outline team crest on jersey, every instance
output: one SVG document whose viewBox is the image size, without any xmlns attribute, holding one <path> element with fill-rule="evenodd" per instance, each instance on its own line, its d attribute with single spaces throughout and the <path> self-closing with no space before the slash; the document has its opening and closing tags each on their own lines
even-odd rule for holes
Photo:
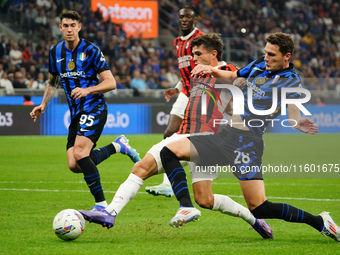
<svg viewBox="0 0 340 255">
<path fill-rule="evenodd" d="M 68 67 L 71 71 L 72 70 L 75 68 L 75 63 L 71 60 L 72 61 L 68 63 Z"/>
<path fill-rule="evenodd" d="M 265 83 L 266 82 L 266 78 L 262 77 L 259 77 L 255 80 L 256 84 L 261 85 Z"/>
<path fill-rule="evenodd" d="M 81 61 L 85 60 L 86 56 L 86 54 L 84 53 L 80 53 L 79 58 Z"/>
</svg>

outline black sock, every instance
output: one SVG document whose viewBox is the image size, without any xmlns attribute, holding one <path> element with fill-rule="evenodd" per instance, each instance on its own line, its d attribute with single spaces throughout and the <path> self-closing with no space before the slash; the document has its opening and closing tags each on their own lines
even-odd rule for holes
<svg viewBox="0 0 340 255">
<path fill-rule="evenodd" d="M 194 207 L 191 201 L 189 192 L 187 184 L 186 175 L 184 170 L 179 161 L 178 157 L 170 150 L 164 146 L 160 153 L 161 158 L 163 166 L 171 184 L 176 197 L 179 202 L 181 206 L 188 207 Z"/>
<path fill-rule="evenodd" d="M 100 176 L 97 168 L 93 161 L 91 160 L 90 156 L 81 159 L 77 161 L 78 164 L 82 170 L 82 171 L 84 175 L 84 179 L 86 182 L 91 192 L 95 199 L 95 202 L 100 202 L 105 201 L 105 197 L 102 188 L 100 180 Z"/>
<path fill-rule="evenodd" d="M 116 153 L 116 150 L 113 144 L 111 143 L 108 145 L 91 151 L 90 156 L 95 165 L 97 165 L 109 157 L 113 154 Z"/>
<path fill-rule="evenodd" d="M 305 211 L 285 203 L 280 203 L 270 202 L 267 200 L 262 204 L 251 211 L 256 218 L 263 219 L 271 218 L 282 219 L 289 222 L 305 223 L 311 226 L 321 232 L 321 229 L 324 225 L 322 217 L 318 215 L 315 216 Z"/>
</svg>

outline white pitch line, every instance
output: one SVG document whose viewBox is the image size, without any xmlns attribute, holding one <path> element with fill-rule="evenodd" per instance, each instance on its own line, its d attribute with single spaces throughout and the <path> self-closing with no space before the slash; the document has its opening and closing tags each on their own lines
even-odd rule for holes
<svg viewBox="0 0 340 255">
<path fill-rule="evenodd" d="M 23 191 L 32 192 L 30 191 L 37 192 L 82 192 L 80 193 L 90 192 L 87 190 L 58 190 L 38 189 L 26 189 L 6 188 L 0 188 L 0 191 Z M 287 197 L 273 197 L 269 196 L 266 198 L 273 199 L 293 200 L 300 200 L 315 201 L 326 202 L 324 201 L 331 202 L 340 202 L 340 199 L 325 199 L 311 198 L 307 198 Z M 244 197 L 240 195 L 228 195 L 229 197 L 242 198 Z M 116 193 L 116 191 L 105 191 L 105 193 Z M 138 194 L 149 194 L 146 192 L 138 192 Z"/>
<path fill-rule="evenodd" d="M 0 181 L 0 184 L 85 184 L 85 181 L 62 181 L 58 182 L 34 181 Z M 323 186 L 326 184 L 320 184 L 314 183 L 316 184 L 300 183 L 283 183 L 285 184 L 279 183 L 265 183 L 265 186 L 275 185 L 276 186 L 282 185 L 287 186 L 314 186 L 312 187 L 319 186 Z M 213 185 L 239 185 L 239 183 L 237 182 L 213 182 Z M 120 184 L 123 182 L 116 181 L 106 182 L 108 181 L 103 181 L 100 183 L 105 184 Z M 327 184 L 327 186 L 340 186 L 340 183 L 330 183 L 332 184 Z M 154 185 L 152 184 L 156 185 L 160 183 L 159 182 L 150 182 L 147 184 Z"/>
</svg>

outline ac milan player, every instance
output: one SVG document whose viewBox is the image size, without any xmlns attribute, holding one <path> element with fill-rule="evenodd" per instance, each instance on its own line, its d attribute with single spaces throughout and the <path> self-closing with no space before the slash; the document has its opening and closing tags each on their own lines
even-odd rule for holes
<svg viewBox="0 0 340 255">
<path fill-rule="evenodd" d="M 188 6 L 180 9 L 179 12 L 179 24 L 183 35 L 178 37 L 174 41 L 174 45 L 176 49 L 176 53 L 181 79 L 178 83 L 175 88 L 168 89 L 165 93 L 165 98 L 167 102 L 175 95 L 179 94 L 170 112 L 170 116 L 168 125 L 164 133 L 164 138 L 170 137 L 173 134 L 178 131 L 184 117 L 184 113 L 190 94 L 190 84 L 191 70 L 196 66 L 193 60 L 190 43 L 196 37 L 204 33 L 194 26 L 197 18 L 197 12 L 195 6 Z M 163 183 L 159 185 L 145 188 L 146 192 L 155 195 L 163 195 L 169 197 L 173 196 L 173 191 L 166 175 L 164 173 Z"/>
</svg>

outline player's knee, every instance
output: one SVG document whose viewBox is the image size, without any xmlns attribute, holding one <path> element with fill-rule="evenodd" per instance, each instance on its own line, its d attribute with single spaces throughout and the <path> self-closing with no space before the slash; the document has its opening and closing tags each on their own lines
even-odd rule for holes
<svg viewBox="0 0 340 255">
<path fill-rule="evenodd" d="M 80 150 L 76 150 L 75 148 L 74 153 L 74 159 L 77 161 L 83 158 L 84 156 Z"/>
<path fill-rule="evenodd" d="M 270 204 L 270 202 L 268 200 L 264 199 L 263 200 L 255 201 L 246 201 L 247 203 L 248 208 L 251 212 L 252 211 L 260 207 L 263 207 L 263 205 L 266 206 Z"/>
<path fill-rule="evenodd" d="M 144 180 L 155 174 L 156 173 L 149 168 L 151 167 L 146 166 L 144 162 L 142 162 L 143 160 L 136 163 L 135 164 L 132 170 L 132 173 Z"/>
<path fill-rule="evenodd" d="M 173 146 L 168 145 L 166 146 L 179 160 L 181 159 L 185 160 L 189 157 L 188 156 L 185 150 L 183 150 L 183 147 L 179 147 L 176 145 L 171 145 Z"/>
<path fill-rule="evenodd" d="M 74 159 L 76 162 L 86 157 L 89 157 L 89 153 L 85 148 L 79 147 L 74 147 L 74 150 L 73 155 Z"/>
<path fill-rule="evenodd" d="M 213 196 L 195 196 L 195 200 L 198 205 L 203 208 L 208 209 L 212 209 L 214 205 L 214 200 Z"/>
</svg>

